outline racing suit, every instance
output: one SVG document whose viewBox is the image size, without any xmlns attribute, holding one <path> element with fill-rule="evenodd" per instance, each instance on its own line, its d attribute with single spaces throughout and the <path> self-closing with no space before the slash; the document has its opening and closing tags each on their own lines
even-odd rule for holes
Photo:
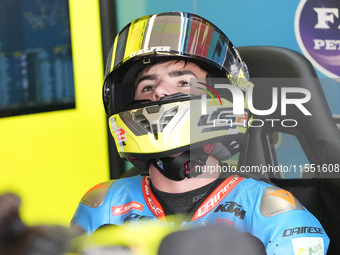
<svg viewBox="0 0 340 255">
<path fill-rule="evenodd" d="M 232 175 L 222 181 L 199 205 L 187 221 L 182 221 L 180 226 L 228 225 L 241 232 L 248 232 L 262 241 L 268 255 L 293 254 L 326 254 L 329 244 L 329 239 L 318 220 L 302 206 L 300 202 L 289 192 L 267 183 L 250 178 L 241 177 L 237 175 Z M 150 177 L 139 175 L 132 177 L 109 181 L 98 184 L 86 193 L 79 204 L 71 223 L 72 228 L 83 230 L 90 234 L 103 225 L 122 225 L 128 222 L 130 226 L 143 221 L 152 221 L 164 225 L 170 224 L 160 203 L 156 198 L 150 186 Z"/>
</svg>

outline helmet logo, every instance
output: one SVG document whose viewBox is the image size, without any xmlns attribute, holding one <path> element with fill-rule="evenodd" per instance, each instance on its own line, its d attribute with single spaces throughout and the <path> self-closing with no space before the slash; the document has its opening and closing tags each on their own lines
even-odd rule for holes
<svg viewBox="0 0 340 255">
<path fill-rule="evenodd" d="M 126 130 L 125 132 L 124 128 L 120 127 L 115 129 L 114 129 L 111 131 L 115 133 L 114 134 L 116 137 L 118 142 L 121 142 L 126 141 Z"/>
<path fill-rule="evenodd" d="M 170 46 L 156 46 L 152 47 L 146 47 L 142 49 L 141 49 L 138 51 L 136 51 L 130 54 L 130 58 L 143 54 L 154 52 L 170 52 Z"/>
<path fill-rule="evenodd" d="M 245 126 L 248 120 L 248 114 L 246 113 L 237 115 L 232 113 L 232 108 L 218 108 L 218 109 L 214 111 L 210 114 L 201 115 L 197 125 L 203 127 L 202 132 L 209 132 L 215 130 L 234 128 L 237 126 Z"/>
</svg>

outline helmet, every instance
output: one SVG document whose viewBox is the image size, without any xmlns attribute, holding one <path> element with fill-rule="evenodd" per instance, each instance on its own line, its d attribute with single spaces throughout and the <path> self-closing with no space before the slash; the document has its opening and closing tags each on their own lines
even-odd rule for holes
<svg viewBox="0 0 340 255">
<path fill-rule="evenodd" d="M 249 81 L 247 68 L 233 45 L 223 32 L 210 22 L 196 15 L 182 12 L 169 12 L 142 17 L 125 26 L 116 37 L 108 57 L 103 88 L 103 99 L 106 112 L 109 118 L 109 125 L 119 153 L 122 158 L 126 158 L 139 168 L 147 168 L 149 160 L 163 170 L 167 167 L 169 156 L 179 152 L 197 150 L 191 161 L 200 165 L 204 164 L 207 157 L 211 153 L 219 159 L 224 160 L 236 153 L 247 129 L 247 122 L 251 116 L 247 104 L 247 88 L 253 86 Z M 197 82 L 204 85 L 205 96 L 189 95 L 180 93 L 165 97 L 156 102 L 147 102 L 134 100 L 134 78 L 146 66 L 173 59 L 193 62 L 208 72 L 210 78 Z M 215 77 L 222 78 L 225 83 L 238 87 L 243 92 L 244 106 L 244 112 L 240 115 L 232 114 L 233 100 L 231 90 L 218 90 L 212 85 Z M 225 125 L 217 127 L 212 127 L 212 118 L 213 117 L 228 119 L 234 125 Z M 180 158 L 179 165 L 185 164 L 186 174 L 191 168 L 188 164 L 188 157 L 185 152 Z"/>
</svg>

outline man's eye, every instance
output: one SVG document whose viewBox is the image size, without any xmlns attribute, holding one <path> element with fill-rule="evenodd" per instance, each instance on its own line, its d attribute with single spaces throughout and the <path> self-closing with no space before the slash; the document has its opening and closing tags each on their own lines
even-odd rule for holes
<svg viewBox="0 0 340 255">
<path fill-rule="evenodd" d="M 187 81 L 183 80 L 179 82 L 179 86 L 182 87 L 190 87 L 191 85 L 191 83 Z"/>
<path fill-rule="evenodd" d="M 155 89 L 154 86 L 150 85 L 146 85 L 146 87 L 145 85 L 141 91 L 144 92 L 149 92 L 154 90 Z"/>
</svg>

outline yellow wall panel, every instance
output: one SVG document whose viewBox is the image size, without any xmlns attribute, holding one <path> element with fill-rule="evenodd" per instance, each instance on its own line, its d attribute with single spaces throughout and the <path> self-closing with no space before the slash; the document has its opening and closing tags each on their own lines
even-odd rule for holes
<svg viewBox="0 0 340 255">
<path fill-rule="evenodd" d="M 105 114 L 102 104 L 101 89 L 103 74 L 100 27 L 99 6 L 98 1 L 92 1 L 70 0 L 71 35 L 75 85 L 76 109 L 58 111 L 5 118 L 0 119 L 0 193 L 11 191 L 19 195 L 22 200 L 21 215 L 26 224 L 61 224 L 67 226 L 82 195 L 92 186 L 98 183 L 109 179 L 109 171 Z"/>
</svg>

